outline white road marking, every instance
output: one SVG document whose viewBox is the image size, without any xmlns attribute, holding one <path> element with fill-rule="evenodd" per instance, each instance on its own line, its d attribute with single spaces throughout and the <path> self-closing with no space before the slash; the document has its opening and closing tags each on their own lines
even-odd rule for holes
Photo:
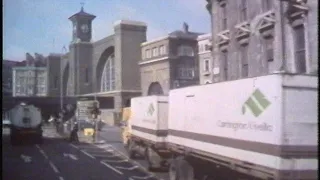
<svg viewBox="0 0 320 180">
<path fill-rule="evenodd" d="M 147 179 L 155 177 L 153 175 L 149 175 L 147 176 L 141 177 L 137 176 L 133 176 L 128 179 L 132 179 L 130 180 L 140 179 L 144 180 Z"/>
<path fill-rule="evenodd" d="M 60 176 L 59 175 L 59 180 L 64 180 L 64 178 Z"/>
<path fill-rule="evenodd" d="M 55 172 L 55 173 L 59 173 L 59 172 L 56 166 L 50 161 L 49 163 L 52 168 Z"/>
<path fill-rule="evenodd" d="M 134 166 L 129 168 L 117 166 L 115 168 L 119 169 L 128 170 L 134 170 L 140 167 L 137 166 Z"/>
<path fill-rule="evenodd" d="M 27 156 L 22 154 L 21 153 L 20 158 L 24 160 L 24 162 L 29 163 L 32 161 L 30 156 Z"/>
<path fill-rule="evenodd" d="M 70 144 L 70 146 L 72 146 L 74 148 L 78 149 L 80 148 L 74 145 L 75 144 Z"/>
<path fill-rule="evenodd" d="M 88 153 L 82 150 L 80 150 L 81 152 L 90 157 L 93 159 L 95 159 L 95 157 Z"/>
<path fill-rule="evenodd" d="M 102 164 L 116 172 L 121 175 L 122 175 L 124 174 L 120 171 L 116 169 L 110 165 L 106 163 L 101 161 Z"/>
<path fill-rule="evenodd" d="M 64 157 L 69 157 L 74 160 L 78 160 L 78 159 L 75 155 L 66 153 L 63 153 Z"/>
<path fill-rule="evenodd" d="M 124 159 L 122 160 L 103 160 L 104 162 L 108 162 L 111 163 L 109 162 L 114 163 L 118 163 L 127 162 L 130 160 Z"/>
<path fill-rule="evenodd" d="M 156 177 L 155 174 L 146 169 L 145 167 L 138 162 L 131 159 L 125 154 L 118 150 L 112 146 L 109 148 L 111 148 L 123 157 L 127 159 L 131 162 L 140 167 L 140 169 L 144 170 L 145 172 L 146 173 L 152 175 L 154 177 Z"/>
<path fill-rule="evenodd" d="M 47 159 L 49 159 L 45 152 L 38 146 L 40 145 L 36 145 L 36 146 L 39 150 L 42 155 Z"/>
</svg>

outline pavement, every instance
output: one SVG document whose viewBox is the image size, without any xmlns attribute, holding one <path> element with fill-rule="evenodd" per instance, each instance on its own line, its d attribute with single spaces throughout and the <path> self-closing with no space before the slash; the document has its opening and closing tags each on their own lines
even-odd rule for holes
<svg viewBox="0 0 320 180">
<path fill-rule="evenodd" d="M 9 180 L 31 180 L 35 179 L 40 180 L 88 180 L 155 180 L 160 179 L 158 174 L 154 174 L 147 171 L 145 162 L 132 161 L 128 157 L 121 141 L 120 128 L 117 127 L 105 126 L 99 134 L 99 139 L 105 142 L 97 144 L 83 143 L 72 144 L 68 142 L 57 133 L 54 127 L 44 127 L 44 140 L 43 144 L 39 145 L 28 143 L 18 146 L 11 146 L 9 139 L 9 130 L 3 130 L 2 139 L 2 179 Z"/>
</svg>

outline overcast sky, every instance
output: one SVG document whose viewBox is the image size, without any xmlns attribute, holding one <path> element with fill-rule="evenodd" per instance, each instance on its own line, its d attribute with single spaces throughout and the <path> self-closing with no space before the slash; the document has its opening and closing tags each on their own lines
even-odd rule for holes
<svg viewBox="0 0 320 180">
<path fill-rule="evenodd" d="M 182 25 L 185 20 L 189 25 L 189 30 L 192 31 L 207 33 L 210 31 L 210 19 L 209 14 L 205 8 L 206 0 L 4 0 L 4 28 L 4 38 L 3 55 L 4 59 L 19 61 L 24 60 L 26 51 L 32 54 L 36 52 L 45 55 L 52 53 L 61 53 L 64 45 L 67 47 L 71 40 L 72 26 L 68 18 L 79 11 L 81 7 L 81 2 L 84 2 L 84 10 L 89 13 L 97 16 L 93 23 L 93 41 L 101 39 L 113 33 L 113 23 L 118 20 L 123 19 L 142 21 L 148 24 L 147 36 L 148 40 L 159 37 L 178 29 L 182 29 Z"/>
</svg>

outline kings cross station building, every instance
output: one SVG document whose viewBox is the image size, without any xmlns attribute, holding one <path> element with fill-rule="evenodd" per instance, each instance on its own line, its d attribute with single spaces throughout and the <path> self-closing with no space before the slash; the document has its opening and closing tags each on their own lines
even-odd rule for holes
<svg viewBox="0 0 320 180">
<path fill-rule="evenodd" d="M 146 33 L 147 27 L 145 23 L 136 21 L 121 20 L 114 23 L 114 34 L 108 36 L 96 42 L 92 42 L 92 22 L 96 16 L 85 12 L 82 6 L 80 11 L 69 18 L 73 26 L 69 30 L 73 32 L 72 40 L 69 46 L 69 52 L 62 54 L 51 54 L 47 57 L 47 96 L 42 98 L 48 98 L 56 102 L 52 104 L 59 112 L 60 96 L 63 96 L 63 104 L 75 104 L 75 100 L 80 97 L 85 97 L 91 99 L 95 98 L 99 101 L 102 112 L 101 117 L 106 121 L 112 124 L 116 116 L 120 114 L 122 107 L 128 106 L 132 97 L 141 95 L 139 62 L 141 59 L 141 43 L 146 42 Z M 41 97 L 33 97 L 36 99 Z"/>
</svg>

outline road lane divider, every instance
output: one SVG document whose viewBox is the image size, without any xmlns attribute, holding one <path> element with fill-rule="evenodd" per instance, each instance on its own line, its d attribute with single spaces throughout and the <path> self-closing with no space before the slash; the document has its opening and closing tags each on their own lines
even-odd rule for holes
<svg viewBox="0 0 320 180">
<path fill-rule="evenodd" d="M 101 161 L 112 163 L 118 163 L 129 162 L 129 160 L 125 159 L 121 159 L 123 160 L 103 160 Z"/>
<path fill-rule="evenodd" d="M 64 180 L 64 178 L 60 176 L 59 175 L 59 180 Z"/>
<path fill-rule="evenodd" d="M 95 159 L 95 157 L 83 150 L 80 150 L 81 152 L 93 159 Z"/>
<path fill-rule="evenodd" d="M 73 144 L 70 144 L 70 146 L 72 146 L 74 148 L 79 149 L 79 147 Z"/>
<path fill-rule="evenodd" d="M 44 151 L 45 150 L 41 149 L 39 145 L 36 145 L 36 146 L 39 150 L 41 154 L 46 158 L 44 159 L 49 159 L 47 155 Z"/>
<path fill-rule="evenodd" d="M 119 169 L 128 170 L 134 170 L 139 168 L 139 166 L 133 166 L 128 168 L 126 167 L 116 166 L 115 168 Z"/>
<path fill-rule="evenodd" d="M 129 158 L 128 156 L 119 150 L 115 148 L 111 145 L 110 144 L 110 148 L 114 150 L 114 151 L 118 153 L 118 155 L 123 157 L 124 159 L 128 159 L 127 160 L 135 165 L 139 166 L 139 168 L 145 172 L 145 173 L 153 176 L 154 177 L 158 178 L 155 174 L 151 172 L 146 168 L 138 162 Z"/>
<path fill-rule="evenodd" d="M 110 169 L 116 172 L 121 175 L 123 175 L 123 173 L 117 169 L 113 167 L 107 163 L 102 161 L 99 162 L 104 165 Z"/>
<path fill-rule="evenodd" d="M 154 178 L 154 176 L 152 175 L 148 175 L 143 177 L 136 176 L 132 176 L 128 179 L 131 180 L 145 180 L 150 178 Z"/>
<path fill-rule="evenodd" d="M 55 173 L 59 173 L 59 172 L 56 166 L 50 161 L 49 163 L 52 168 L 53 169 Z"/>
</svg>

